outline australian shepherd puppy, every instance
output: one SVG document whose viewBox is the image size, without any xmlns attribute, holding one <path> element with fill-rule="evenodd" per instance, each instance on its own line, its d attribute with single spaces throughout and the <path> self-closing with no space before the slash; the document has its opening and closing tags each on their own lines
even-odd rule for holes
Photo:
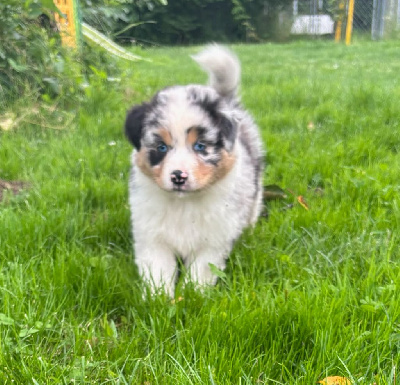
<svg viewBox="0 0 400 385">
<path fill-rule="evenodd" d="M 217 279 L 212 270 L 225 268 L 226 261 L 234 243 L 245 227 L 255 223 L 261 211 L 262 198 L 263 150 L 258 129 L 250 116 L 240 104 L 236 93 L 240 79 L 240 65 L 236 56 L 229 50 L 218 45 L 212 45 L 193 58 L 209 73 L 209 86 L 198 85 L 172 86 L 159 91 L 151 101 L 133 107 L 126 115 L 125 134 L 135 148 L 132 155 L 132 171 L 129 189 L 134 241 L 135 260 L 141 275 L 155 290 L 161 288 L 173 297 L 177 273 L 177 257 L 181 258 L 187 269 L 187 277 L 201 286 L 215 284 Z"/>
</svg>

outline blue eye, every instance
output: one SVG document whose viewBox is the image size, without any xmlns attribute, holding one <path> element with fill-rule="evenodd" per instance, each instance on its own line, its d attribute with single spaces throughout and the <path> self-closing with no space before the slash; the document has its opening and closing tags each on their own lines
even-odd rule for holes
<svg viewBox="0 0 400 385">
<path fill-rule="evenodd" d="M 197 142 L 193 145 L 193 149 L 197 152 L 201 152 L 204 151 L 206 147 L 206 145 L 202 144 L 204 143 Z"/>
<path fill-rule="evenodd" d="M 167 152 L 168 148 L 166 144 L 161 144 L 157 146 L 157 150 L 162 153 L 163 153 Z"/>
</svg>

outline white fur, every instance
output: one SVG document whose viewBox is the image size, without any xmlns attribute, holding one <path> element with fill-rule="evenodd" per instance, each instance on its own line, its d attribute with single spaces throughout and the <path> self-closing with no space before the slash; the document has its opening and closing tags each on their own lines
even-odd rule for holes
<svg viewBox="0 0 400 385">
<path fill-rule="evenodd" d="M 230 97 L 236 93 L 237 87 L 240 81 L 240 64 L 238 58 L 229 50 L 217 44 L 214 44 L 209 46 L 204 50 L 196 55 L 191 56 L 209 75 L 209 83 L 220 95 Z"/>
<path fill-rule="evenodd" d="M 211 272 L 209 265 L 210 263 L 221 269 L 225 269 L 225 261 L 232 246 L 232 242 L 239 236 L 243 228 L 253 223 L 258 216 L 261 207 L 259 200 L 251 196 L 253 189 L 239 156 L 234 168 L 227 176 L 206 190 L 197 192 L 182 194 L 164 191 L 135 167 L 135 152 L 133 158 L 134 173 L 131 182 L 131 190 L 130 201 L 134 230 L 136 262 L 140 273 L 157 288 L 164 286 L 167 293 L 173 296 L 177 269 L 176 255 L 181 256 L 192 279 L 200 284 L 215 284 L 216 278 Z M 134 186 L 141 186 L 137 190 Z M 241 151 L 239 146 L 237 152 Z"/>
<path fill-rule="evenodd" d="M 213 88 L 201 86 L 172 87 L 160 92 L 158 98 L 166 103 L 161 103 L 162 114 L 156 110 L 153 114 L 161 117 L 157 122 L 163 127 L 168 128 L 176 142 L 162 167 L 162 186 L 158 185 L 152 178 L 142 172 L 136 161 L 137 153 L 134 149 L 132 156 L 132 174 L 130 182 L 130 199 L 135 247 L 135 259 L 140 275 L 156 289 L 162 288 L 173 297 L 177 273 L 177 256 L 181 257 L 188 270 L 190 278 L 200 285 L 208 285 L 215 284 L 217 278 L 210 269 L 210 263 L 220 269 L 224 268 L 234 241 L 239 237 L 245 227 L 254 224 L 260 214 L 262 203 L 261 177 L 263 152 L 258 130 L 251 118 L 239 105 L 234 95 L 239 82 L 240 66 L 237 58 L 224 48 L 217 46 L 213 46 L 195 57 L 210 73 Z M 196 183 L 192 176 L 193 154 L 185 146 L 185 132 L 189 127 L 201 125 L 211 125 L 209 116 L 199 107 L 188 100 L 188 95 L 213 98 L 219 98 L 218 94 L 226 98 L 223 113 L 237 123 L 237 137 L 229 150 L 236 160 L 232 169 L 222 178 L 206 188 L 197 190 Z M 187 192 L 172 191 L 170 173 L 177 169 L 185 171 L 189 176 Z M 153 115 L 149 115 L 147 122 L 151 122 Z"/>
</svg>

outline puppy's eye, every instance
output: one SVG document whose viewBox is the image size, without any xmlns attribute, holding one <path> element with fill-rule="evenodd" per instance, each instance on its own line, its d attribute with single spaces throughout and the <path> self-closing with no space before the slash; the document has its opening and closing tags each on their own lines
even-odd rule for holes
<svg viewBox="0 0 400 385">
<path fill-rule="evenodd" d="M 161 145 L 160 143 L 157 147 L 157 151 L 162 153 L 166 153 L 168 150 L 168 146 L 166 144 L 162 143 Z"/>
<path fill-rule="evenodd" d="M 193 149 L 197 152 L 201 152 L 205 150 L 206 146 L 205 144 L 198 142 L 197 142 L 193 145 Z"/>
</svg>

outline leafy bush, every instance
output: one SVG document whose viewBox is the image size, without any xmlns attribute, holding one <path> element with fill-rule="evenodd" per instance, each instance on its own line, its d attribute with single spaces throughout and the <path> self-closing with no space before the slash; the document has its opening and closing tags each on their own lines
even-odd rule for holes
<svg viewBox="0 0 400 385">
<path fill-rule="evenodd" d="M 232 11 L 232 6 L 231 1 L 211 0 L 170 0 L 166 6 L 160 5 L 156 5 L 152 10 L 141 9 L 139 13 L 139 20 L 148 22 L 153 20 L 155 24 L 143 24 L 134 29 L 130 30 L 127 35 L 134 39 L 145 42 L 151 42 L 165 44 L 188 44 L 199 43 L 207 41 L 221 41 L 240 40 L 240 28 L 230 16 Z"/>
<path fill-rule="evenodd" d="M 109 35 L 116 31 L 119 27 L 119 23 L 129 23 L 132 16 L 132 7 L 130 6 L 131 0 L 105 0 L 101 1 L 83 0 L 81 2 L 83 9 L 83 20 L 93 27 Z"/>
<path fill-rule="evenodd" d="M 79 84 L 82 80 L 77 62 L 68 54 L 62 48 L 59 34 L 56 29 L 53 19 L 53 12 L 57 10 L 52 0 L 32 1 L 9 0 L 0 4 L 0 103 L 5 103 L 14 100 L 24 93 L 29 93 L 33 99 L 43 94 L 46 99 L 61 95 L 70 96 L 76 94 Z"/>
<path fill-rule="evenodd" d="M 81 0 L 83 20 L 90 25 L 110 37 L 118 35 L 123 31 L 128 30 L 136 26 L 139 21 L 141 14 L 151 12 L 158 6 L 162 6 L 167 4 L 167 0 Z"/>
<path fill-rule="evenodd" d="M 293 0 L 157 0 L 99 0 L 95 2 L 91 0 L 83 0 L 83 17 L 86 22 L 103 32 L 114 37 L 121 42 L 134 41 L 142 43 L 177 44 L 186 44 L 201 43 L 211 41 L 258 41 L 264 39 L 276 38 L 283 26 L 277 24 L 275 20 L 283 19 L 281 13 L 289 8 Z"/>
</svg>

